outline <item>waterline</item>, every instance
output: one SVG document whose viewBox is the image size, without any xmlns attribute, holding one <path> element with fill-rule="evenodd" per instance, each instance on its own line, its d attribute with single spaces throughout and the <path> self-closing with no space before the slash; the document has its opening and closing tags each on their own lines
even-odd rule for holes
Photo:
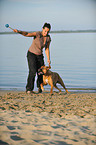
<svg viewBox="0 0 96 145">
<path fill-rule="evenodd" d="M 55 30 L 49 32 L 51 33 L 96 33 L 96 30 L 90 30 L 92 29 L 88 30 Z M 19 33 L 9 32 L 0 32 L 0 35 L 5 34 L 17 34 Z M 36 31 L 26 31 L 30 33 L 34 32 Z M 39 31 L 39 30 L 38 29 L 38 31 Z"/>
</svg>

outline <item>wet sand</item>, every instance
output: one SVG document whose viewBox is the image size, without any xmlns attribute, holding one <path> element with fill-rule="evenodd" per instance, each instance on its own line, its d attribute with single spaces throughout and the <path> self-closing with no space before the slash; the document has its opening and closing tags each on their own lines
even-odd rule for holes
<svg viewBox="0 0 96 145">
<path fill-rule="evenodd" d="M 67 94 L 63 92 L 60 95 L 57 91 L 51 96 L 49 92 L 44 92 L 40 94 L 36 93 L 37 94 L 26 94 L 25 92 L 13 91 L 0 91 L 0 144 L 5 145 L 9 144 L 10 145 L 54 145 L 89 145 L 95 145 L 96 141 L 95 139 L 96 137 L 96 93 L 87 93 L 71 92 Z"/>
</svg>

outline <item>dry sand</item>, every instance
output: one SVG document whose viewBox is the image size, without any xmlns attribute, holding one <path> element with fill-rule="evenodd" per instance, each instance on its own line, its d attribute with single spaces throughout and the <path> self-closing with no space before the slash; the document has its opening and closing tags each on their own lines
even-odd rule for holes
<svg viewBox="0 0 96 145">
<path fill-rule="evenodd" d="M 49 92 L 45 92 L 41 94 L 35 94 L 31 95 L 24 92 L 10 91 L 0 91 L 0 145 L 54 145 L 95 145 L 96 143 L 96 93 L 77 93 L 71 92 L 67 95 L 63 91 L 60 96 L 59 93 L 53 92 L 55 93 L 51 96 Z"/>
</svg>

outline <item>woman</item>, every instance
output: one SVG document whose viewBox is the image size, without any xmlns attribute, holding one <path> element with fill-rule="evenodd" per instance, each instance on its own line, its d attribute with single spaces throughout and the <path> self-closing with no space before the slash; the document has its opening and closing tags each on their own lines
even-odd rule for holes
<svg viewBox="0 0 96 145">
<path fill-rule="evenodd" d="M 49 34 L 48 36 L 49 31 L 50 33 L 51 25 L 49 23 L 45 23 L 42 29 L 42 31 L 39 31 L 30 33 L 22 31 L 15 29 L 13 31 L 27 37 L 34 37 L 33 41 L 28 51 L 27 56 L 28 63 L 29 69 L 29 73 L 27 81 L 26 90 L 27 93 L 35 93 L 33 92 L 34 86 L 34 84 L 36 73 L 38 74 L 38 69 L 42 66 L 44 65 L 44 61 L 43 57 L 44 58 L 42 53 L 43 51 L 44 46 L 45 48 L 45 52 L 47 57 L 47 61 L 50 66 L 50 58 L 49 47 L 51 39 Z M 43 77 L 42 75 L 38 75 L 37 86 L 39 89 L 38 88 L 39 93 L 42 92 L 41 87 L 40 89 L 40 85 L 43 81 Z"/>
</svg>

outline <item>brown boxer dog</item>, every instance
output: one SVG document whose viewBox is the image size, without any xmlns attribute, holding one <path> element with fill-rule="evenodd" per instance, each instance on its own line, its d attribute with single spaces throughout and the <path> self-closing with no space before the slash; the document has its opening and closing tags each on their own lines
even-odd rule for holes
<svg viewBox="0 0 96 145">
<path fill-rule="evenodd" d="M 42 66 L 40 70 L 41 72 L 42 70 L 43 76 L 43 83 L 40 85 L 43 92 L 44 89 L 43 86 L 49 84 L 51 87 L 50 93 L 53 94 L 53 87 L 54 87 L 59 90 L 60 93 L 62 91 L 56 86 L 57 82 L 59 84 L 65 89 L 66 93 L 68 93 L 68 91 L 65 86 L 63 81 L 59 75 L 58 73 L 50 71 L 49 69 L 52 67 L 49 66 Z"/>
</svg>

